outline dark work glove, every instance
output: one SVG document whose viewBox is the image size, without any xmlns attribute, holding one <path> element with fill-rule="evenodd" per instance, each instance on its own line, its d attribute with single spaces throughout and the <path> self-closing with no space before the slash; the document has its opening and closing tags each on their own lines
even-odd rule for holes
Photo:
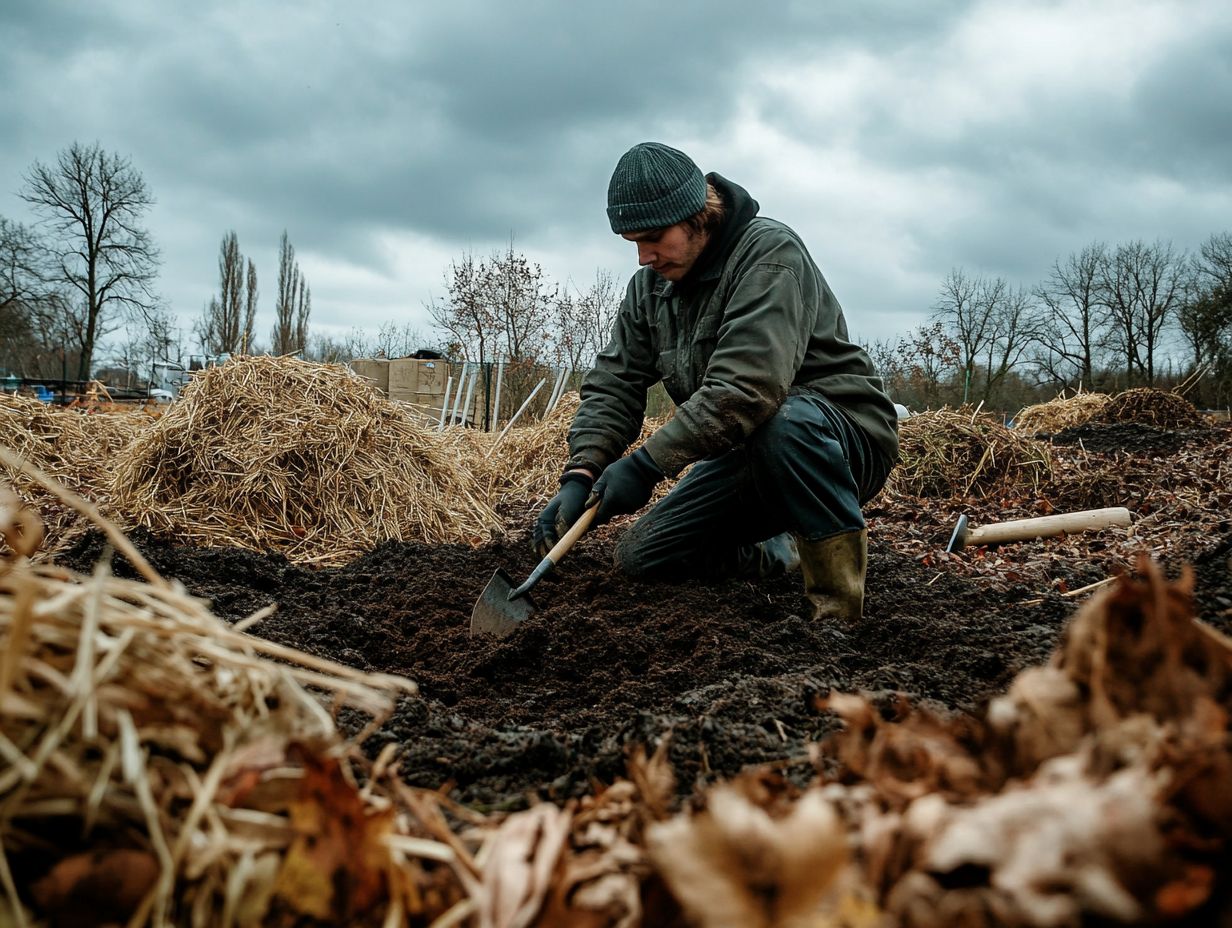
<svg viewBox="0 0 1232 928">
<path fill-rule="evenodd" d="M 560 490 L 547 505 L 537 519 L 532 532 L 534 549 L 541 557 L 545 556 L 581 515 L 586 509 L 586 502 L 595 480 L 588 472 L 572 471 L 562 475 Z"/>
<path fill-rule="evenodd" d="M 645 448 L 641 447 L 632 454 L 617 460 L 606 468 L 596 482 L 586 502 L 587 508 L 599 499 L 600 503 L 593 525 L 601 525 L 618 515 L 633 513 L 642 508 L 649 500 L 656 485 L 665 477 Z"/>
</svg>

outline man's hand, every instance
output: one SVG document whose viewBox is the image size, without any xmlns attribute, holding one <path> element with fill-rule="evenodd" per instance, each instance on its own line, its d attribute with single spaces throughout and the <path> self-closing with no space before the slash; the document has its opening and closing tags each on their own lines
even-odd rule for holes
<svg viewBox="0 0 1232 928">
<path fill-rule="evenodd" d="M 616 461 L 607 467 L 594 485 L 586 504 L 587 508 L 598 499 L 599 505 L 594 524 L 601 525 L 618 515 L 633 513 L 642 508 L 649 500 L 655 487 L 665 476 L 643 446 L 633 453 Z"/>
<path fill-rule="evenodd" d="M 586 509 L 586 502 L 594 483 L 594 478 L 588 471 L 578 469 L 570 471 L 562 476 L 560 490 L 544 509 L 534 525 L 532 534 L 535 551 L 543 558 Z"/>
</svg>

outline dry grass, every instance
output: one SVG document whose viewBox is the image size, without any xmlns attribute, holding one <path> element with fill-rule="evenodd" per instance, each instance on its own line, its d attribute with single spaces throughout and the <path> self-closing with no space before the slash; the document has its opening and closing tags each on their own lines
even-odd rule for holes
<svg viewBox="0 0 1232 928">
<path fill-rule="evenodd" d="M 489 539 L 498 519 L 453 439 L 444 439 L 341 366 L 262 356 L 235 359 L 197 376 L 159 421 L 143 433 L 120 462 L 114 484 L 114 506 L 130 522 L 190 544 L 234 546 L 281 553 L 299 563 L 340 564 L 387 540 L 481 543 Z"/>
<path fill-rule="evenodd" d="M 933 498 L 960 496 L 986 497 L 1021 491 L 1035 492 L 1052 471 L 1052 460 L 1047 446 L 1004 426 L 992 416 L 967 409 L 943 409 L 923 412 L 899 423 L 900 463 L 892 472 L 887 487 L 888 493 Z"/>
<path fill-rule="evenodd" d="M 125 448 L 152 419 L 140 412 L 127 409 L 117 413 L 98 413 L 46 404 L 28 397 L 0 393 L 0 443 L 77 493 L 105 507 L 108 503 L 110 478 L 107 469 L 122 456 Z M 17 469 L 0 463 L 0 482 L 10 483 L 21 497 L 38 511 L 47 528 L 49 547 L 55 548 L 70 541 L 84 526 L 78 514 Z"/>
<path fill-rule="evenodd" d="M 1107 394 L 1099 393 L 1078 393 L 1070 397 L 1060 396 L 1050 401 L 1025 408 L 1014 420 L 1015 428 L 1028 433 L 1055 433 L 1067 428 L 1083 425 L 1101 413 L 1112 398 Z"/>
</svg>

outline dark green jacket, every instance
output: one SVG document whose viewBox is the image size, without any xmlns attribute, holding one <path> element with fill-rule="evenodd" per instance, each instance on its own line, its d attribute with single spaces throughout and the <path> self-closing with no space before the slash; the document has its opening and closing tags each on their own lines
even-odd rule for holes
<svg viewBox="0 0 1232 928">
<path fill-rule="evenodd" d="M 648 389 L 661 379 L 677 408 L 673 417 L 647 439 L 646 448 L 664 473 L 672 478 L 690 463 L 731 450 L 776 412 L 789 392 L 817 392 L 849 415 L 892 462 L 897 459 L 897 413 L 865 351 L 849 341 L 842 309 L 797 234 L 780 222 L 756 216 L 758 204 L 740 187 L 713 173 L 707 177 L 726 202 L 727 216 L 686 278 L 673 285 L 646 266 L 631 279 L 610 340 L 582 384 L 580 405 L 569 434 L 570 466 L 588 466 L 597 472 L 622 455 L 640 433 Z"/>
</svg>

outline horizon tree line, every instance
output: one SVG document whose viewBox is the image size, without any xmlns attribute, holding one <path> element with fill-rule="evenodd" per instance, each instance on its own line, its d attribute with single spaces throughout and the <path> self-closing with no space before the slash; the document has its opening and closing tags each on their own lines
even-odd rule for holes
<svg viewBox="0 0 1232 928">
<path fill-rule="evenodd" d="M 1232 402 L 1232 233 L 1214 233 L 1192 254 L 1163 241 L 1095 242 L 1053 262 L 1044 279 L 1031 287 L 954 267 L 940 284 L 926 323 L 899 337 L 866 345 L 896 400 L 915 406 L 971 403 L 1006 409 L 1058 391 L 1190 383 L 1194 398 L 1210 406 Z M 76 141 L 51 163 L 34 162 L 19 194 L 37 218 L 31 227 L 0 216 L 0 366 L 43 376 L 88 380 L 100 345 L 123 326 L 125 334 L 111 345 L 111 363 L 134 370 L 152 358 L 183 359 L 182 337 L 173 315 L 154 289 L 161 254 L 142 223 L 155 198 L 127 157 Z M 397 357 L 424 347 L 488 369 L 497 358 L 508 364 L 514 394 L 527 389 L 541 367 L 583 371 L 606 341 L 624 292 L 613 275 L 601 269 L 587 287 L 553 282 L 542 267 L 509 244 L 483 257 L 466 251 L 443 272 L 444 295 L 428 301 L 429 334 L 408 323 L 384 322 L 375 335 L 357 327 L 343 338 L 309 331 L 312 293 L 284 228 L 268 352 L 336 362 L 366 356 Z M 237 232 L 225 232 L 218 253 L 218 287 L 191 328 L 206 354 L 258 353 L 255 327 L 259 296 L 257 267 L 240 250 Z"/>
</svg>

